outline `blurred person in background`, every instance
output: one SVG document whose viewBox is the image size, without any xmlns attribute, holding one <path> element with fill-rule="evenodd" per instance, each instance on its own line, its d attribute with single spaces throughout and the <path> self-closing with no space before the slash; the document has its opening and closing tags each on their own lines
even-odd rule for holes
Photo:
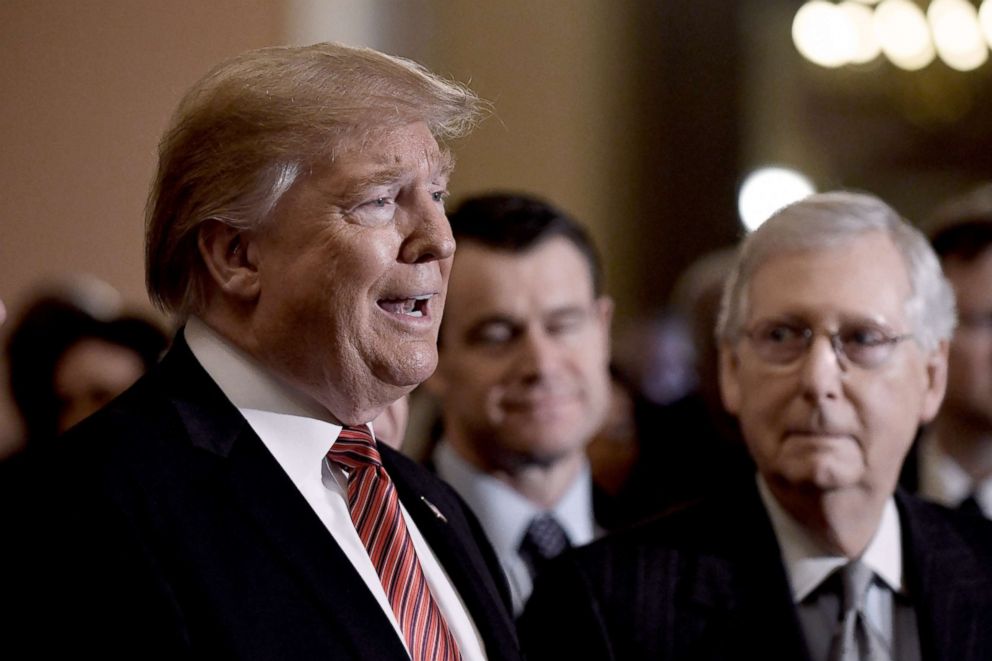
<svg viewBox="0 0 992 661">
<path fill-rule="evenodd" d="M 510 584 L 515 612 L 519 612 L 529 596 L 533 578 L 548 560 L 569 546 L 585 544 L 600 534 L 586 446 L 603 422 L 610 400 L 609 342 L 612 301 L 604 292 L 599 257 L 585 230 L 566 214 L 543 200 L 523 195 L 496 193 L 467 198 L 449 217 L 458 244 L 440 336 L 438 369 L 426 386 L 439 400 L 443 428 L 442 439 L 432 455 L 437 474 L 451 484 L 473 509 L 493 544 Z"/>
<path fill-rule="evenodd" d="M 99 409 L 130 386 L 158 360 L 167 346 L 167 336 L 151 322 L 136 316 L 124 315 L 114 300 L 116 293 L 107 291 L 108 285 L 81 278 L 64 284 L 46 287 L 28 303 L 17 319 L 11 323 L 6 348 L 10 394 L 23 421 L 27 448 L 50 440 Z"/>
<path fill-rule="evenodd" d="M 936 212 L 928 227 L 931 242 L 955 294 L 958 307 L 958 324 L 950 345 L 947 394 L 936 418 L 922 433 L 915 455 L 915 463 L 907 462 L 904 481 L 925 497 L 951 507 L 957 507 L 992 517 L 992 184 L 987 184 L 962 196 L 949 201 Z"/>
<path fill-rule="evenodd" d="M 720 398 L 718 349 L 715 332 L 723 286 L 734 265 L 734 250 L 721 250 L 701 256 L 685 270 L 676 283 L 668 312 L 663 317 L 641 324 L 639 332 L 627 336 L 635 341 L 619 342 L 619 361 L 625 373 L 644 374 L 633 382 L 640 383 L 663 380 L 648 374 L 666 369 L 663 363 L 637 359 L 645 350 L 645 337 L 659 336 L 647 343 L 660 343 L 661 334 L 679 320 L 693 350 L 686 352 L 691 377 L 680 379 L 691 386 L 672 399 L 660 400 L 642 388 L 634 399 L 634 422 L 638 444 L 638 456 L 616 497 L 617 510 L 625 515 L 624 523 L 638 521 L 705 496 L 743 474 L 751 474 L 753 466 L 741 438 L 736 419 L 726 410 Z"/>
</svg>

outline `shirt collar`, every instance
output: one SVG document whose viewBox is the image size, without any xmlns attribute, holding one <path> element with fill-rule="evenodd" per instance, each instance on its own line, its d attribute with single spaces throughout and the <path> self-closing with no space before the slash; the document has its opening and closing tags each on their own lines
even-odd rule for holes
<svg viewBox="0 0 992 661">
<path fill-rule="evenodd" d="M 834 570 L 848 562 L 848 558 L 834 554 L 821 546 L 804 526 L 794 519 L 777 501 L 762 477 L 758 475 L 757 479 L 759 492 L 772 524 L 773 529 L 779 544 L 795 602 L 799 603 L 826 579 Z M 906 592 L 903 577 L 901 533 L 898 511 L 891 496 L 885 504 L 878 529 L 861 557 L 862 562 L 872 569 L 894 592 Z"/>
<path fill-rule="evenodd" d="M 216 383 L 236 407 L 261 410 L 312 418 L 333 422 L 328 411 L 312 399 L 287 385 L 254 359 L 233 345 L 196 316 L 189 318 L 184 330 L 184 336 L 193 354 Z"/>
<path fill-rule="evenodd" d="M 338 437 L 341 427 L 331 421 L 329 413 L 314 401 L 294 390 L 275 377 L 255 360 L 234 346 L 196 317 L 190 317 L 183 332 L 192 353 L 230 401 L 236 406 L 269 450 L 294 482 L 314 477 L 319 478 L 323 458 Z"/>
<path fill-rule="evenodd" d="M 446 442 L 442 441 L 434 451 L 433 460 L 440 476 L 451 484 L 483 523 L 487 534 L 498 553 L 515 554 L 532 519 L 538 515 L 549 511 L 561 525 L 574 546 L 591 542 L 595 534 L 592 504 L 591 473 L 588 463 L 584 463 L 579 474 L 556 505 L 548 511 L 541 508 L 498 479 L 480 471 L 463 458 Z"/>
</svg>

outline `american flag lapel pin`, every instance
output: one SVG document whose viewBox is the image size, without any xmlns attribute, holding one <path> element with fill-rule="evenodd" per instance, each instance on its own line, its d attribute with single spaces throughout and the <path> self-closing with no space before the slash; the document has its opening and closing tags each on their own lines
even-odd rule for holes
<svg viewBox="0 0 992 661">
<path fill-rule="evenodd" d="M 423 496 L 419 497 L 423 503 L 429 508 L 438 519 L 444 523 L 448 523 L 447 519 L 437 507 Z"/>
</svg>

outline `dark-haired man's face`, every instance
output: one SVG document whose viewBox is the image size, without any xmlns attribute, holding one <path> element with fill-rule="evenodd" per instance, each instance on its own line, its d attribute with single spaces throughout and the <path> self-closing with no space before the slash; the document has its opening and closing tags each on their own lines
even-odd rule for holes
<svg viewBox="0 0 992 661">
<path fill-rule="evenodd" d="M 565 238 L 554 237 L 523 253 L 492 250 L 469 240 L 462 241 L 454 264 L 445 315 L 438 370 L 429 384 L 442 401 L 446 435 L 455 446 L 466 448 L 490 470 L 530 463 L 547 464 L 582 451 L 602 421 L 609 401 L 608 350 L 611 301 L 595 297 L 588 263 L 576 247 Z"/>
<path fill-rule="evenodd" d="M 434 372 L 437 360 L 436 339 L 455 244 L 443 209 L 451 163 L 423 122 L 392 129 L 386 129 L 346 143 L 332 162 L 315 169 L 286 194 L 271 218 L 249 245 L 259 273 L 260 287 L 250 337 L 246 342 L 253 356 L 289 383 L 323 404 L 338 421 L 348 424 L 362 423 L 376 416 L 383 407 L 408 392 Z"/>
<path fill-rule="evenodd" d="M 992 248 L 988 248 L 973 260 L 949 259 L 944 262 L 945 273 L 955 292 L 959 314 L 959 324 L 950 346 L 947 391 L 944 407 L 947 414 L 975 429 L 984 429 L 992 433 Z"/>
</svg>

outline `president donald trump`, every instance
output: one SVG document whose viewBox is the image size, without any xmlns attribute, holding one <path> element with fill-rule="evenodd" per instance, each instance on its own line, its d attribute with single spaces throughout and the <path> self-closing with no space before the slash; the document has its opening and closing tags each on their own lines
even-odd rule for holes
<svg viewBox="0 0 992 661">
<path fill-rule="evenodd" d="M 272 48 L 246 53 L 216 67 L 186 95 L 161 143 L 158 174 L 147 206 L 147 284 L 152 299 L 184 324 L 173 348 L 156 370 L 109 407 L 68 434 L 60 448 L 36 466 L 45 486 L 32 497 L 40 509 L 30 539 L 27 577 L 32 588 L 27 610 L 60 635 L 35 638 L 35 647 L 133 658 L 432 659 L 517 658 L 516 645 L 499 567 L 477 524 L 451 490 L 376 440 L 367 422 L 432 374 L 437 360 L 436 339 L 455 245 L 443 210 L 453 159 L 438 141 L 463 135 L 476 119 L 480 103 L 472 93 L 406 60 L 365 49 L 321 44 L 303 48 Z"/>
</svg>

